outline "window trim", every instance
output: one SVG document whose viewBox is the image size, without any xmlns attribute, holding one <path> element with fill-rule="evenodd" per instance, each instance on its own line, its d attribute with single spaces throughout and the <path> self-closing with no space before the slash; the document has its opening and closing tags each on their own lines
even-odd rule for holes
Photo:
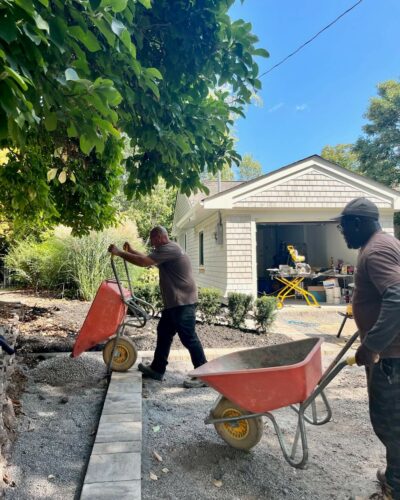
<svg viewBox="0 0 400 500">
<path fill-rule="evenodd" d="M 199 250 L 199 267 L 202 268 L 204 267 L 204 231 L 200 231 L 199 234 L 198 246 Z"/>
</svg>

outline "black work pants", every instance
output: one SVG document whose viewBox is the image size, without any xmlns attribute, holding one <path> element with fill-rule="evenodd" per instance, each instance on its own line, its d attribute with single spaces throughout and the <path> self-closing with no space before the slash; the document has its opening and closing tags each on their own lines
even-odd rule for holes
<svg viewBox="0 0 400 500">
<path fill-rule="evenodd" d="M 386 460 L 387 464 L 386 473 L 386 478 L 388 483 L 392 490 L 392 496 L 394 500 L 400 500 L 400 358 L 394 358 L 392 359 L 383 359 L 371 368 L 367 368 L 367 376 L 369 380 L 369 405 L 371 422 L 375 433 L 384 445 L 386 449 Z"/>
<path fill-rule="evenodd" d="M 174 335 L 177 333 L 184 347 L 188 349 L 194 367 L 196 368 L 207 362 L 202 345 L 195 331 L 196 319 L 195 313 L 196 309 L 196 305 L 192 304 L 175 307 L 163 310 L 160 320 L 157 327 L 157 342 L 153 360 L 150 367 L 157 372 L 163 374 L 167 368 L 169 354 Z"/>
</svg>

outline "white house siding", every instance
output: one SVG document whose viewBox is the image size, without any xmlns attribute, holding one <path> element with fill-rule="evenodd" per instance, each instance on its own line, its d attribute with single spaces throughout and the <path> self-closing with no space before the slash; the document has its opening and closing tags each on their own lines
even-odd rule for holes
<svg viewBox="0 0 400 500">
<path fill-rule="evenodd" d="M 227 249 L 227 292 L 233 292 L 233 291 L 250 294 L 254 293 L 255 277 L 253 280 L 253 258 L 252 251 L 256 248 L 252 244 L 254 237 L 252 230 L 252 221 L 250 215 L 227 215 L 225 223 L 226 228 L 225 232 Z"/>
<path fill-rule="evenodd" d="M 286 207 L 324 207 L 328 208 L 335 207 L 342 208 L 346 203 L 354 198 L 364 196 L 368 198 L 382 208 L 388 208 L 392 205 L 390 202 L 374 196 L 370 193 L 320 172 L 315 168 L 301 175 L 284 183 L 279 184 L 249 196 L 243 199 L 238 199 L 234 204 L 235 207 L 248 207 L 254 208 L 275 207 L 279 208 Z"/>
<path fill-rule="evenodd" d="M 183 194 L 178 194 L 176 199 L 174 215 L 173 226 L 174 230 L 176 231 L 175 226 L 176 228 L 176 223 L 182 219 L 187 212 L 191 209 L 191 205 L 187 196 Z"/>
<path fill-rule="evenodd" d="M 216 213 L 196 226 L 190 237 L 190 246 L 187 253 L 191 259 L 194 274 L 196 282 L 199 287 L 214 287 L 221 290 L 222 295 L 226 295 L 226 280 L 227 274 L 225 233 L 223 236 L 223 244 L 217 244 L 215 237 L 216 227 L 219 219 Z M 199 267 L 199 233 L 203 230 L 204 238 L 204 267 Z"/>
</svg>

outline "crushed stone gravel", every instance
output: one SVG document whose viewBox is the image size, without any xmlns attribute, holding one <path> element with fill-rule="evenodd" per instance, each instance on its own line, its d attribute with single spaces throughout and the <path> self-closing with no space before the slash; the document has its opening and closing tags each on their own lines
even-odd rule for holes
<svg viewBox="0 0 400 500">
<path fill-rule="evenodd" d="M 55 386 L 57 386 L 72 382 L 87 382 L 98 381 L 106 376 L 106 366 L 99 356 L 93 356 L 89 354 L 84 354 L 74 359 L 67 355 L 60 355 L 49 358 L 42 362 L 32 370 L 30 374 L 36 382 L 46 383 Z"/>
</svg>

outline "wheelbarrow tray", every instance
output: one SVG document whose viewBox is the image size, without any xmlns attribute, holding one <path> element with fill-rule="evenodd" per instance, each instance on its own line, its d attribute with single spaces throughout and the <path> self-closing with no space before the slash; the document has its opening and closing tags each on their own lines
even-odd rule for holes
<svg viewBox="0 0 400 500">
<path fill-rule="evenodd" d="M 119 326 L 125 317 L 127 310 L 127 306 L 123 301 L 117 283 L 111 280 L 107 280 L 102 282 L 98 290 L 74 344 L 71 357 L 77 357 L 83 352 L 106 340 L 116 333 Z M 126 289 L 122 288 L 124 294 L 127 299 L 131 296 L 130 292 Z"/>
<path fill-rule="evenodd" d="M 195 369 L 190 375 L 201 379 L 231 401 L 249 412 L 256 413 L 263 413 L 305 401 L 320 380 L 322 375 L 321 350 L 322 338 L 313 338 L 265 347 L 242 350 L 215 359 Z"/>
</svg>

